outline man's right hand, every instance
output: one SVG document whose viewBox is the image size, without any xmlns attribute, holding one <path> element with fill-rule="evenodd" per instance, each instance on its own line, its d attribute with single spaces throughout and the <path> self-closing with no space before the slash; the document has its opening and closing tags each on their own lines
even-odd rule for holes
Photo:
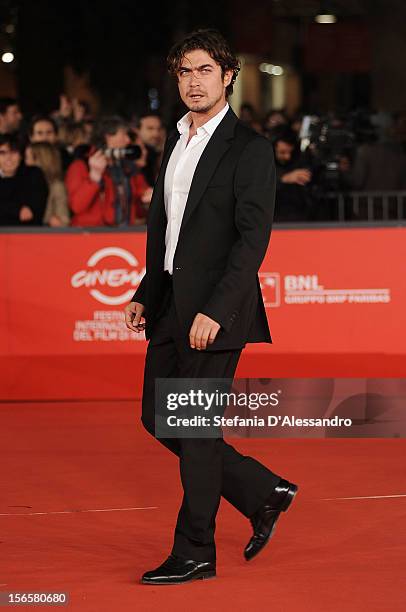
<svg viewBox="0 0 406 612">
<path fill-rule="evenodd" d="M 302 168 L 304 169 L 297 169 L 292 171 L 285 174 L 280 178 L 283 183 L 298 184 L 304 186 L 311 180 L 312 176 L 311 172 L 309 170 Z"/>
<path fill-rule="evenodd" d="M 89 176 L 91 180 L 96 182 L 100 182 L 107 165 L 107 159 L 102 150 L 97 150 L 94 154 L 90 156 L 88 161 L 89 165 Z"/>
<path fill-rule="evenodd" d="M 127 328 L 138 333 L 143 331 L 145 328 L 145 319 L 141 316 L 145 310 L 145 306 L 143 304 L 136 302 L 130 302 L 125 308 L 125 316 L 126 324 Z"/>
</svg>

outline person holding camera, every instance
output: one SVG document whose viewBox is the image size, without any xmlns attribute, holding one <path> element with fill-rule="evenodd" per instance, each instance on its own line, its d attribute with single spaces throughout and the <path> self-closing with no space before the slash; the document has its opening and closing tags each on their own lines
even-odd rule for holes
<svg viewBox="0 0 406 612">
<path fill-rule="evenodd" d="M 119 117 L 114 116 L 105 118 L 101 121 L 94 145 L 85 152 L 82 158 L 75 160 L 68 169 L 65 179 L 72 216 L 72 226 L 113 226 L 138 225 L 145 223 L 152 192 L 140 171 L 140 163 L 142 166 L 142 149 L 137 146 L 130 147 L 131 142 L 127 124 Z"/>
</svg>

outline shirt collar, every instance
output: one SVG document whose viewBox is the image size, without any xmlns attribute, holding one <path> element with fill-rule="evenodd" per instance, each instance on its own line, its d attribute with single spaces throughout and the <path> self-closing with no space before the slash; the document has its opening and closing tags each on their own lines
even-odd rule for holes
<svg viewBox="0 0 406 612">
<path fill-rule="evenodd" d="M 207 122 L 197 129 L 197 134 L 201 134 L 205 132 L 211 136 L 222 120 L 226 114 L 229 109 L 229 105 L 230 104 L 226 103 L 225 107 Z M 177 129 L 181 135 L 187 133 L 189 129 L 191 122 L 191 114 L 189 110 L 177 123 Z"/>
</svg>

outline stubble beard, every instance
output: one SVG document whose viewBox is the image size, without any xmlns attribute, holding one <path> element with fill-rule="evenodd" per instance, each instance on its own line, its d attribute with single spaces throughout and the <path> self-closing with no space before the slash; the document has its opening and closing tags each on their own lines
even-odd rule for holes
<svg viewBox="0 0 406 612">
<path fill-rule="evenodd" d="M 216 100 L 209 102 L 204 105 L 200 107 L 194 108 L 188 105 L 188 109 L 192 112 L 200 114 L 203 114 L 208 112 L 220 101 L 222 96 L 220 95 Z"/>
</svg>

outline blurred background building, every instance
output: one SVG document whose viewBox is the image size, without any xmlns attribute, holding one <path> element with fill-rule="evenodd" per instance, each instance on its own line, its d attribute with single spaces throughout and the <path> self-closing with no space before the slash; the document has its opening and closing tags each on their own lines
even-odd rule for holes
<svg viewBox="0 0 406 612">
<path fill-rule="evenodd" d="M 288 0 L 243 0 L 205 1 L 204 6 L 184 0 L 154 3 L 142 1 L 120 0 L 116 2 L 71 0 L 63 3 L 41 0 L 37 2 L 4 0 L 0 4 L 1 35 L 0 96 L 17 96 L 26 112 L 48 112 L 55 107 L 59 93 L 64 90 L 69 96 L 88 100 L 94 110 L 132 112 L 134 108 L 147 105 L 162 112 L 168 120 L 175 111 L 176 93 L 165 71 L 165 55 L 171 43 L 185 32 L 198 26 L 219 27 L 241 56 L 243 69 L 233 100 L 235 106 L 248 101 L 258 114 L 284 107 L 288 112 L 305 111 L 350 110 L 356 107 L 396 111 L 406 106 L 406 76 L 401 62 L 406 46 L 404 27 L 406 20 L 406 4 L 400 0 Z"/>
</svg>

